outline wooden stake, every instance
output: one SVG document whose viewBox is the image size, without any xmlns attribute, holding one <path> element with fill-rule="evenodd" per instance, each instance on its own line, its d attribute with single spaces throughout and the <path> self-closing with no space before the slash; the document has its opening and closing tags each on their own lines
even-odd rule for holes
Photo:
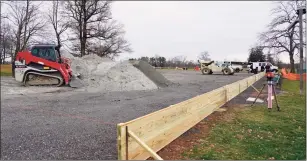
<svg viewBox="0 0 307 161">
<path fill-rule="evenodd" d="M 259 89 L 258 91 L 252 84 L 251 87 L 259 93 Z"/>
<path fill-rule="evenodd" d="M 122 127 L 123 123 L 119 123 L 117 126 L 117 140 L 118 156 L 118 160 L 124 160 L 125 158 L 125 156 L 123 154 L 123 150 L 124 148 L 122 146 L 125 140 L 124 139 L 123 135 L 125 135 L 125 133 L 122 129 Z"/>
<path fill-rule="evenodd" d="M 134 139 L 137 143 L 150 153 L 153 158 L 157 160 L 164 160 L 155 152 L 145 143 L 138 138 L 132 131 L 128 130 L 128 133 L 130 137 Z"/>
<path fill-rule="evenodd" d="M 227 96 L 228 92 L 227 89 L 227 85 L 224 86 L 225 92 L 225 103 L 228 102 L 228 97 Z"/>
<path fill-rule="evenodd" d="M 125 135 L 126 141 L 126 160 L 129 160 L 129 156 L 128 153 L 129 155 L 128 150 L 128 136 L 129 138 L 128 130 L 128 126 L 126 126 L 126 130 L 125 134 L 127 135 Z"/>
</svg>

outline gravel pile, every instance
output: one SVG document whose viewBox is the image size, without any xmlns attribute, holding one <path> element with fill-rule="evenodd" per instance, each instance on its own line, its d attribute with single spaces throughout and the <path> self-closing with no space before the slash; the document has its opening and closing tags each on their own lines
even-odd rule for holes
<svg viewBox="0 0 307 161">
<path fill-rule="evenodd" d="M 158 86 L 161 87 L 166 87 L 172 85 L 173 83 L 164 77 L 161 73 L 157 72 L 155 68 L 153 67 L 148 63 L 144 61 L 132 61 L 133 66 L 137 68 L 141 71 L 150 79 Z"/>
<path fill-rule="evenodd" d="M 63 57 L 68 57 L 71 61 L 71 67 L 74 74 L 80 73 L 83 86 L 85 87 L 77 90 L 92 92 L 98 92 L 121 91 L 144 90 L 151 90 L 156 89 L 159 87 L 143 73 L 132 65 L 129 61 L 117 62 L 111 60 L 107 58 L 102 58 L 96 55 L 87 55 L 81 58 L 72 56 L 72 55 L 63 51 Z"/>
</svg>

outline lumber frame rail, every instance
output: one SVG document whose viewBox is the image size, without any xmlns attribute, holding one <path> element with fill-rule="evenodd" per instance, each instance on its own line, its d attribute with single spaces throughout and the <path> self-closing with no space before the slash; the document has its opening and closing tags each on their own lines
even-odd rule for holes
<svg viewBox="0 0 307 161">
<path fill-rule="evenodd" d="M 155 152 L 147 145 L 135 135 L 132 131 L 128 130 L 128 135 L 126 136 L 129 136 L 133 138 L 137 143 L 150 153 L 153 158 L 157 160 L 164 160 Z M 126 156 L 128 154 L 127 152 Z M 128 159 L 128 156 L 127 157 Z"/>
<path fill-rule="evenodd" d="M 117 138 L 118 160 L 145 160 L 151 157 L 157 160 L 164 160 L 155 152 L 157 152 L 191 128 L 232 99 L 251 86 L 265 75 L 263 72 L 213 90 L 209 92 L 202 94 L 187 100 L 140 117 L 124 123 L 119 123 L 117 126 Z"/>
</svg>

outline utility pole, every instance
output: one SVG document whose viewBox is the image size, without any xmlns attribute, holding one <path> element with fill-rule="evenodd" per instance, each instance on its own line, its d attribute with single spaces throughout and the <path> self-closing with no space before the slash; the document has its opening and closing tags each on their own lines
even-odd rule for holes
<svg viewBox="0 0 307 161">
<path fill-rule="evenodd" d="M 1 41 L 2 43 L 1 39 L 2 41 L 2 32 L 1 28 L 2 24 L 2 9 L 1 11 L 2 8 L 1 3 L 2 5 L 2 1 L 0 0 L 0 63 L 3 64 L 1 63 L 6 61 L 4 60 L 2 60 L 2 54 L 3 50 L 2 52 L 2 46 Z"/>
<path fill-rule="evenodd" d="M 1 33 L 2 30 L 1 30 L 2 16 L 2 12 L 1 8 L 2 10 L 2 5 L 1 4 L 2 4 L 1 0 L 0 0 L 0 37 L 1 39 L 1 35 L 2 31 Z"/>
<path fill-rule="evenodd" d="M 299 42 L 300 46 L 299 51 L 300 53 L 300 93 L 302 96 L 303 92 L 303 21 L 302 17 L 306 12 L 306 8 L 298 8 L 299 24 L 299 31 L 300 39 L 299 37 L 300 43 Z"/>
<path fill-rule="evenodd" d="M 300 93 L 302 96 L 303 92 L 303 44 L 304 46 L 303 39 L 303 20 L 302 18 L 303 14 L 306 14 L 306 10 L 305 6 L 300 6 L 302 7 L 297 8 L 296 13 L 298 15 L 298 19 L 297 19 L 290 24 L 290 26 L 288 26 L 287 31 L 288 31 L 293 28 L 294 28 L 297 23 L 299 23 L 299 46 L 300 62 L 299 68 L 300 76 Z"/>
<path fill-rule="evenodd" d="M 29 0 L 25 1 L 27 2 L 26 10 L 25 23 L 24 31 L 23 44 L 22 48 L 23 47 L 21 50 L 24 50 L 25 49 L 27 44 L 26 43 L 27 32 L 27 28 L 29 20 Z"/>
</svg>

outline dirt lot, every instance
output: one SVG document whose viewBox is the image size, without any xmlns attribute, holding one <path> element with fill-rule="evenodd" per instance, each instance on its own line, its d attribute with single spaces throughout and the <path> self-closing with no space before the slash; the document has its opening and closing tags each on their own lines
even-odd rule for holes
<svg viewBox="0 0 307 161">
<path fill-rule="evenodd" d="M 65 87 L 60 88 L 40 87 L 21 87 L 10 77 L 1 77 L 1 159 L 23 160 L 28 159 L 34 160 L 47 159 L 57 160 L 70 159 L 98 160 L 113 159 L 117 160 L 116 137 L 116 124 L 130 120 L 174 104 L 178 103 L 187 99 L 244 78 L 252 74 L 242 73 L 237 73 L 233 76 L 213 75 L 204 76 L 199 72 L 191 71 L 159 70 L 167 79 L 177 83 L 171 87 L 150 91 L 113 92 L 107 93 L 103 91 L 95 93 L 87 93 L 69 88 Z"/>
</svg>

